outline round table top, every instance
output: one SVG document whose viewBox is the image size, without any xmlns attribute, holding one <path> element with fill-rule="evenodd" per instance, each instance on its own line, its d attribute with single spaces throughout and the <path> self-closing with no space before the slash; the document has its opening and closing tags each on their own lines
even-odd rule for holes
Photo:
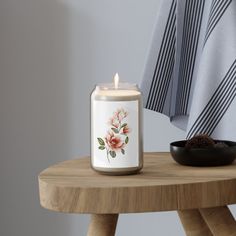
<svg viewBox="0 0 236 236">
<path fill-rule="evenodd" d="M 144 158 L 144 167 L 141 173 L 135 175 L 119 176 L 108 176 L 100 174 L 91 169 L 89 157 L 78 159 L 69 160 L 50 167 L 39 174 L 39 182 L 40 202 L 42 206 L 48 209 L 61 212 L 76 213 L 89 213 L 98 214 L 121 213 L 148 212 L 191 209 L 221 206 L 236 203 L 236 162 L 229 166 L 215 167 L 194 167 L 182 166 L 174 162 L 169 153 L 145 153 Z"/>
</svg>

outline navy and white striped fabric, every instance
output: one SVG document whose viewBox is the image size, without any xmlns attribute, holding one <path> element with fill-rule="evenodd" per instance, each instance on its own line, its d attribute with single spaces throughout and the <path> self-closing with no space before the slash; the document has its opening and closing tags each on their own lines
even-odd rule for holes
<svg viewBox="0 0 236 236">
<path fill-rule="evenodd" d="M 141 87 L 144 94 L 144 102 L 145 108 L 162 113 L 170 117 L 171 122 L 180 128 L 186 131 L 187 139 L 198 133 L 206 133 L 216 138 L 227 139 L 236 139 L 236 26 L 236 0 L 165 0 L 162 4 L 157 21 Z"/>
</svg>

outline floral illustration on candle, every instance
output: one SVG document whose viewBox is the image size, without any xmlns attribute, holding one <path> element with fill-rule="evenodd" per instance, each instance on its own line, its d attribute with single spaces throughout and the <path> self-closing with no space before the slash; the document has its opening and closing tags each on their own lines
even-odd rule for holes
<svg viewBox="0 0 236 236">
<path fill-rule="evenodd" d="M 112 117 L 110 118 L 108 123 L 110 127 L 105 137 L 103 138 L 97 138 L 99 145 L 98 149 L 102 150 L 106 150 L 106 152 L 107 158 L 109 163 L 110 161 L 109 157 L 115 158 L 117 154 L 117 152 L 121 152 L 124 156 L 125 152 L 125 148 L 129 141 L 129 139 L 128 135 L 131 131 L 127 123 L 125 123 L 125 118 L 129 115 L 127 114 L 129 113 L 122 108 L 114 112 Z"/>
</svg>

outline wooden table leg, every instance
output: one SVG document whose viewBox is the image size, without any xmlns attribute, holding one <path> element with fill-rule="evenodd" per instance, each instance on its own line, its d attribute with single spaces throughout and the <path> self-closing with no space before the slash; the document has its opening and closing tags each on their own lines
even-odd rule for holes
<svg viewBox="0 0 236 236">
<path fill-rule="evenodd" d="M 192 210 L 188 210 L 178 211 L 178 214 L 179 216 L 184 229 L 187 236 L 213 236 L 213 235 L 206 224 L 201 215 L 199 211 L 200 210 L 194 209 Z"/>
<path fill-rule="evenodd" d="M 90 223 L 88 231 L 87 236 L 114 236 L 115 234 L 118 217 L 118 214 L 92 214 L 91 217 Z"/>
<path fill-rule="evenodd" d="M 202 216 L 210 229 L 214 236 L 236 236 L 236 224 L 235 220 L 227 206 L 210 208 L 199 209 L 199 210 Z"/>
</svg>

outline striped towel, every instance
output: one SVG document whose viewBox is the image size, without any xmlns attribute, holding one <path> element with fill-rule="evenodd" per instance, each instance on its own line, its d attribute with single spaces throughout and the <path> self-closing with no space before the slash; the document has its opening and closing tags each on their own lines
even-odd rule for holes
<svg viewBox="0 0 236 236">
<path fill-rule="evenodd" d="M 235 97 L 236 93 L 236 0 L 167 0 L 162 3 L 153 37 L 151 46 L 141 86 L 144 96 L 144 104 L 145 108 L 167 115 L 172 123 L 178 127 L 186 131 L 186 137 L 189 138 L 196 134 L 205 133 L 215 138 L 236 140 L 236 101 Z"/>
</svg>

